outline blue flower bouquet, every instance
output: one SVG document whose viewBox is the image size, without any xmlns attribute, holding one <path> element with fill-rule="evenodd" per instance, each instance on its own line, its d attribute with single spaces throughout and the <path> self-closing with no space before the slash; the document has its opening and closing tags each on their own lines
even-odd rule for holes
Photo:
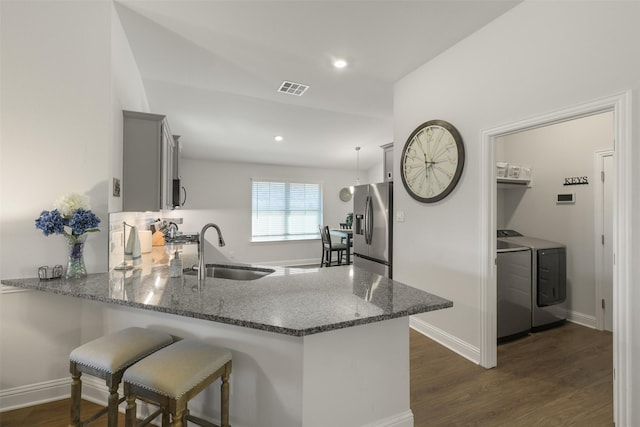
<svg viewBox="0 0 640 427">
<path fill-rule="evenodd" d="M 63 234 L 69 247 L 69 258 L 65 277 L 69 279 L 86 277 L 87 273 L 84 263 L 83 250 L 86 239 L 87 233 L 99 231 L 98 226 L 101 221 L 89 208 L 88 198 L 72 193 L 57 200 L 54 204 L 54 211 L 42 211 L 40 215 L 35 221 L 36 228 L 41 230 L 46 237 L 52 234 Z"/>
</svg>

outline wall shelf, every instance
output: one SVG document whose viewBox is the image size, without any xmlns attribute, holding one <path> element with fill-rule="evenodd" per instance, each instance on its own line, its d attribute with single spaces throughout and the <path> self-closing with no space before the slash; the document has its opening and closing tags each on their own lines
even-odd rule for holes
<svg viewBox="0 0 640 427">
<path fill-rule="evenodd" d="M 497 178 L 497 189 L 508 189 L 527 188 L 531 188 L 531 179 L 501 178 Z"/>
</svg>

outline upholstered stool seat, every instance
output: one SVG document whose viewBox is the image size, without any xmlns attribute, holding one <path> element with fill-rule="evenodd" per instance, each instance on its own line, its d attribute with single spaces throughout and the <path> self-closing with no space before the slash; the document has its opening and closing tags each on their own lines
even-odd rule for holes
<svg viewBox="0 0 640 427">
<path fill-rule="evenodd" d="M 173 427 L 186 426 L 187 420 L 203 426 L 214 426 L 216 425 L 189 414 L 187 407 L 189 401 L 220 377 L 221 381 L 221 427 L 229 427 L 229 378 L 232 368 L 232 355 L 230 351 L 198 340 L 184 339 L 162 349 L 128 368 L 124 375 L 124 393 L 127 401 L 126 416 L 126 426 L 136 426 L 136 398 L 147 402 L 161 407 L 138 425 L 145 425 L 154 419 L 158 414 L 162 413 L 162 426 L 167 427 L 170 421 Z"/>
<path fill-rule="evenodd" d="M 118 388 L 126 368 L 148 355 L 172 343 L 173 337 L 166 333 L 138 327 L 131 327 L 99 338 L 89 342 L 73 350 L 70 354 L 70 371 L 72 376 L 71 397 L 70 426 L 77 426 L 84 425 L 107 413 L 108 415 L 108 427 L 117 427 L 118 405 L 123 399 L 119 399 Z M 86 421 L 80 421 L 81 390 L 82 386 L 81 378 L 82 372 L 105 380 L 109 391 L 108 406 Z"/>
</svg>

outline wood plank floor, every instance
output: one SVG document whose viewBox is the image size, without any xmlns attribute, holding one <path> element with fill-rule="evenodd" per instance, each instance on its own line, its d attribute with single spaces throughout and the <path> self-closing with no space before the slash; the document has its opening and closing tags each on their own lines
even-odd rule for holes
<svg viewBox="0 0 640 427">
<path fill-rule="evenodd" d="M 458 426 L 545 426 L 613 426 L 612 334 L 591 329 L 570 323 L 563 326 L 534 334 L 498 347 L 498 368 L 487 370 L 472 363 L 412 330 L 411 337 L 411 407 L 414 414 L 416 427 Z"/>
<path fill-rule="evenodd" d="M 588 427 L 613 426 L 612 381 L 612 334 L 569 323 L 561 327 L 538 333 L 498 347 L 498 367 L 487 371 L 412 330 L 410 335 L 411 355 L 411 408 L 414 414 L 415 427 L 462 426 L 545 426 L 580 426 Z M 27 408 L 0 413 L 0 427 L 67 427 L 69 412 L 69 399 Z M 97 410 L 97 405 L 84 401 L 83 416 Z M 107 426 L 103 418 L 90 425 L 97 427 Z M 119 425 L 124 425 L 123 416 Z"/>
<path fill-rule="evenodd" d="M 69 425 L 70 409 L 70 399 L 65 399 L 21 409 L 0 413 L 0 427 L 66 427 Z M 101 409 L 101 407 L 93 403 L 83 400 L 81 406 L 81 412 L 83 420 L 90 417 Z M 91 427 L 107 427 L 107 418 L 104 416 L 90 424 Z M 118 426 L 124 426 L 124 414 L 119 414 Z"/>
</svg>

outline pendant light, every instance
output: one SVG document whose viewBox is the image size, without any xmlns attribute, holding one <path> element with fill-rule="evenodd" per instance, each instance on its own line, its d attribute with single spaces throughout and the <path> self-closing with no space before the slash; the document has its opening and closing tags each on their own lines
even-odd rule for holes
<svg viewBox="0 0 640 427">
<path fill-rule="evenodd" d="M 357 160 L 356 179 L 356 185 L 360 185 L 359 170 L 359 155 L 360 147 L 358 146 L 359 147 L 355 147 Z"/>
<path fill-rule="evenodd" d="M 359 152 L 361 147 L 357 146 L 359 147 L 355 147 L 356 153 L 356 176 L 355 185 L 360 185 L 359 170 Z M 352 195 L 354 192 L 354 186 L 350 186 L 349 188 Z"/>
</svg>

